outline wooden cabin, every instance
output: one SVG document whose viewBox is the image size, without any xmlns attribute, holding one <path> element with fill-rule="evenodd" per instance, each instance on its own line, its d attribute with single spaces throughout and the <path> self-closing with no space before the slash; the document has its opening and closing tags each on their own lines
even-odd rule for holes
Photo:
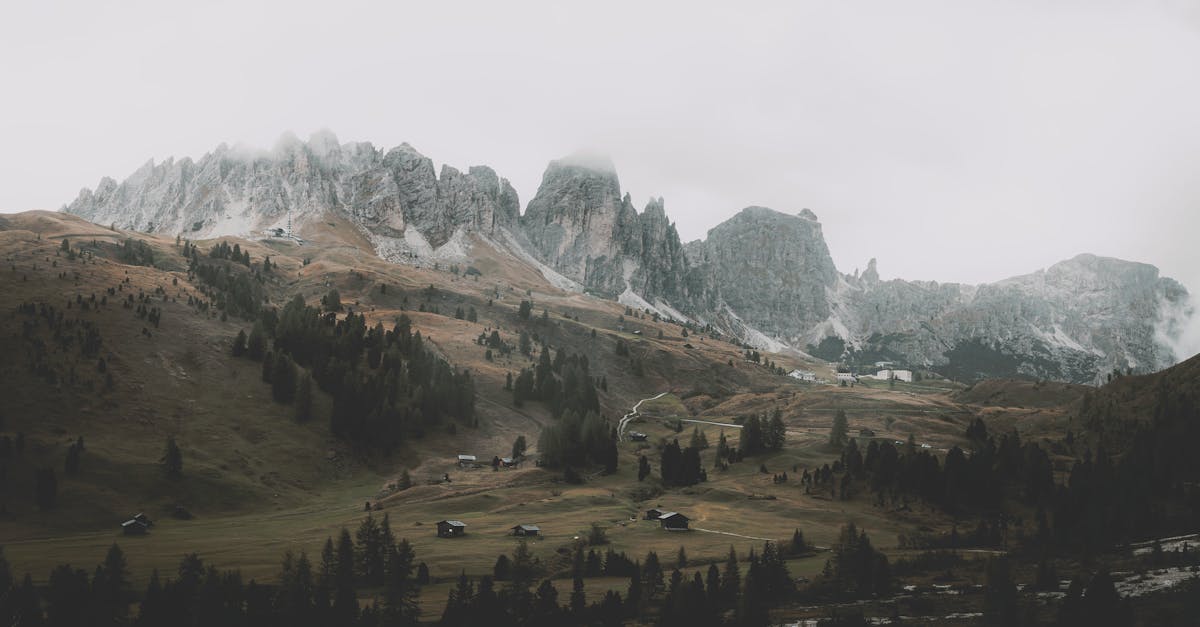
<svg viewBox="0 0 1200 627">
<path fill-rule="evenodd" d="M 658 519 L 662 528 L 669 531 L 686 531 L 689 529 L 688 525 L 690 519 L 684 515 L 676 512 L 665 512 Z"/>
<path fill-rule="evenodd" d="M 121 527 L 124 535 L 145 535 L 148 531 L 148 525 L 140 520 L 135 519 L 131 519 L 122 523 Z"/>
<path fill-rule="evenodd" d="M 457 520 L 442 520 L 437 523 L 438 536 L 444 538 L 457 537 L 465 535 L 466 524 Z"/>
<path fill-rule="evenodd" d="M 540 536 L 540 529 L 537 525 L 523 524 L 518 524 L 512 528 L 513 535 L 518 536 Z"/>
</svg>

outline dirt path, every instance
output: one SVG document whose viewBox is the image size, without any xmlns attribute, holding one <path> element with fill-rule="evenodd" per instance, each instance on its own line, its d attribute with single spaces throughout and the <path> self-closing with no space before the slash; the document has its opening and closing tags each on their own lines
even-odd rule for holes
<svg viewBox="0 0 1200 627">
<path fill-rule="evenodd" d="M 623 440 L 626 427 L 631 420 L 638 415 L 640 405 L 644 402 L 657 399 L 669 393 L 667 392 L 662 392 L 655 396 L 639 400 L 633 407 L 631 412 L 629 412 L 620 419 L 618 427 L 618 440 Z"/>
<path fill-rule="evenodd" d="M 691 527 L 692 530 L 701 532 L 725 535 L 747 539 L 750 539 L 762 541 L 773 541 L 773 539 L 760 537 L 751 536 L 728 532 L 705 529 L 697 527 Z"/>
<path fill-rule="evenodd" d="M 743 425 L 731 423 L 725 423 L 693 419 L 680 419 L 681 422 L 705 424 L 741 429 Z"/>
</svg>

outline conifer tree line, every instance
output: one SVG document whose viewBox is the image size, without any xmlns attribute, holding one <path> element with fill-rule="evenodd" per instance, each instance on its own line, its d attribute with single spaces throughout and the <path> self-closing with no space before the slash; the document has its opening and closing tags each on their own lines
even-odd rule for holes
<svg viewBox="0 0 1200 627">
<path fill-rule="evenodd" d="M 512 384 L 514 405 L 520 407 L 528 400 L 537 400 L 546 403 L 555 417 L 560 417 L 568 410 L 582 415 L 591 412 L 599 413 L 600 405 L 595 381 L 590 374 L 588 357 L 581 354 L 568 353 L 561 348 L 557 349 L 552 360 L 548 347 L 543 346 L 536 367 L 522 369 Z"/>
<path fill-rule="evenodd" d="M 890 442 L 871 439 L 863 452 L 856 439 L 848 439 L 839 458 L 833 464 L 802 473 L 801 484 L 810 491 L 826 486 L 832 495 L 844 500 L 863 490 L 873 492 L 877 503 L 900 502 L 913 497 L 957 515 L 997 515 L 1002 511 L 1005 498 L 1011 497 L 1031 506 L 1048 505 L 1054 493 L 1053 468 L 1048 455 L 1035 443 L 1023 443 L 1014 431 L 1002 436 L 998 446 L 994 438 L 989 438 L 971 454 L 953 446 L 941 460 L 927 449 L 917 449 L 914 439 L 899 447 Z"/>
<path fill-rule="evenodd" d="M 152 248 L 142 240 L 135 240 L 131 238 L 126 238 L 122 244 L 118 252 L 118 258 L 123 263 L 131 265 L 146 266 L 153 266 L 155 260 L 155 256 Z M 69 245 L 65 239 L 63 242 L 64 249 L 69 251 Z"/>
<path fill-rule="evenodd" d="M 218 626 L 251 627 L 293 626 L 308 627 L 400 627 L 417 624 L 421 614 L 417 602 L 420 586 L 429 582 L 428 567 L 419 562 L 408 540 L 394 538 L 386 513 L 381 521 L 368 514 L 353 536 L 344 527 L 336 540 L 328 537 L 316 562 L 303 553 L 285 552 L 275 584 L 246 583 L 238 571 L 220 571 L 193 552 L 183 557 L 175 573 L 154 573 L 142 594 L 133 590 L 125 554 L 117 544 L 111 545 L 103 562 L 92 572 L 63 563 L 52 570 L 44 587 L 36 587 L 29 573 L 20 581 L 15 579 L 0 547 L 0 624 L 27 627 L 93 627 L 99 625 L 127 625 L 139 627 Z M 359 591 L 365 587 L 373 591 L 372 601 L 360 609 Z"/>
<path fill-rule="evenodd" d="M 655 551 L 649 551 L 642 561 L 633 561 L 623 552 L 608 550 L 602 555 L 593 548 L 575 545 L 570 570 L 572 589 L 564 600 L 542 566 L 521 542 L 510 556 L 500 555 L 491 575 L 475 580 L 463 574 L 449 594 L 441 624 L 446 627 L 461 627 L 484 624 L 508 627 L 541 626 L 616 626 L 632 619 L 644 620 L 657 615 L 655 624 L 673 627 L 755 625 L 767 625 L 767 610 L 797 599 L 795 587 L 784 558 L 802 553 L 807 547 L 766 542 L 759 553 L 751 549 L 744 577 L 738 555 L 732 547 L 722 566 L 714 563 L 689 577 L 683 574 L 688 565 L 685 550 L 681 546 L 670 571 Z M 609 589 L 599 601 L 587 603 L 585 578 L 620 577 L 628 579 L 624 594 Z M 842 570 L 852 573 L 856 566 L 847 564 Z"/>
<path fill-rule="evenodd" d="M 296 403 L 296 418 L 303 421 L 312 416 L 312 382 L 334 398 L 329 424 L 335 434 L 371 450 L 390 451 L 407 437 L 419 437 L 429 428 L 450 418 L 470 427 L 476 424 L 474 383 L 469 371 L 457 371 L 426 347 L 419 331 L 413 331 L 411 318 L 402 313 L 390 331 L 380 323 L 368 328 L 364 315 L 352 311 L 339 318 L 337 314 L 306 305 L 298 294 L 277 314 L 274 309 L 264 309 L 247 336 L 243 330 L 233 339 L 232 354 L 263 361 L 263 380 L 272 385 L 273 398 L 282 403 Z"/>
<path fill-rule="evenodd" d="M 250 270 L 251 263 L 248 251 L 241 250 L 239 243 L 230 247 L 227 242 L 222 241 L 212 247 L 206 257 L 200 254 L 197 247 L 189 242 L 184 242 L 182 252 L 189 261 L 188 270 L 189 279 L 198 278 L 203 284 L 199 289 L 214 302 L 217 309 L 230 315 L 248 320 L 254 320 L 262 310 L 266 296 L 261 272 Z M 264 261 L 264 270 L 269 268 L 269 261 Z M 219 263 L 226 260 L 233 263 Z"/>
<path fill-rule="evenodd" d="M 1034 509 L 1035 518 L 1022 535 L 1037 549 L 1054 553 L 1092 555 L 1128 542 L 1191 532 L 1200 524 L 1200 458 L 1190 450 L 1200 436 L 1200 407 L 1189 396 L 1161 394 L 1151 422 L 1135 428 L 1122 455 L 1113 459 L 1103 437 L 1095 438 L 1096 450 L 1080 445 L 1082 453 L 1071 466 L 1065 482 L 1056 483 L 1050 455 L 1036 442 L 1023 441 L 1015 430 L 998 436 L 988 434 L 986 424 L 977 419 L 966 429 L 972 451 L 953 446 L 941 459 L 928 450 L 917 448 L 913 438 L 900 447 L 886 441 L 871 440 L 863 450 L 854 438 L 844 446 L 840 459 L 801 477 L 806 490 L 828 487 L 831 493 L 845 500 L 860 490 L 870 490 L 878 503 L 897 502 L 913 497 L 956 515 L 981 516 L 981 526 L 972 539 L 999 546 L 1007 522 L 1004 515 L 1006 500 L 1015 500 Z M 987 527 L 988 518 L 998 521 Z"/>
<path fill-rule="evenodd" d="M 769 451 L 777 451 L 782 449 L 786 443 L 786 428 L 782 420 L 782 410 L 777 408 L 772 413 L 769 419 L 766 414 L 744 416 L 741 420 L 743 426 L 740 438 L 739 447 L 744 455 L 750 456 L 759 454 Z"/>
<path fill-rule="evenodd" d="M 611 473 L 617 469 L 618 459 L 617 434 L 614 427 L 604 418 L 592 411 L 582 416 L 574 410 L 569 410 L 555 422 L 544 427 L 538 437 L 538 451 L 543 465 L 552 468 L 566 468 L 577 467 L 592 463 L 603 466 L 606 472 Z"/>
<path fill-rule="evenodd" d="M 1053 505 L 1048 508 L 1052 515 L 1055 546 L 1080 551 L 1086 555 L 1126 542 L 1193 532 L 1200 526 L 1200 457 L 1195 452 L 1195 443 L 1200 440 L 1200 404 L 1194 391 L 1160 385 L 1156 392 L 1153 413 L 1147 424 L 1127 419 L 1121 429 L 1128 433 L 1114 433 L 1112 426 L 1086 413 L 1082 416 L 1089 431 L 1097 435 L 1095 452 L 1088 447 L 1072 466 L 1067 483 L 1055 487 Z"/>
<path fill-rule="evenodd" d="M 690 486 L 700 482 L 707 481 L 707 474 L 701 464 L 700 449 L 697 445 L 681 448 L 676 438 L 662 446 L 661 453 L 661 475 L 664 484 L 670 486 Z"/>
</svg>

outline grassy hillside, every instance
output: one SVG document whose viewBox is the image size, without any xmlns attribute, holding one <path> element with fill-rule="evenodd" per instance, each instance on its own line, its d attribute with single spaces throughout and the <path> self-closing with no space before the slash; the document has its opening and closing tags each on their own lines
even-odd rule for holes
<svg viewBox="0 0 1200 627">
<path fill-rule="evenodd" d="M 107 229 L 64 214 L 35 212 L 0 219 L 0 289 L 4 295 L 0 322 L 0 436 L 24 443 L 7 458 L 0 494 L 0 538 L 15 572 L 29 571 L 41 583 L 56 564 L 91 565 L 117 540 L 126 551 L 136 587 L 143 586 L 153 569 L 172 573 L 182 553 L 195 551 L 219 568 L 239 568 L 245 577 L 272 582 L 285 549 L 317 553 L 326 537 L 361 524 L 366 501 L 388 516 L 396 536 L 408 538 L 436 581 L 421 594 L 426 617 L 438 616 L 454 575 L 487 575 L 499 554 L 513 551 L 512 525 L 532 522 L 544 531 L 530 546 L 552 577 L 567 577 L 571 550 L 596 524 L 605 530 L 609 547 L 638 560 L 653 549 L 669 564 L 681 545 L 694 565 L 723 559 L 732 545 L 743 556 L 767 540 L 786 540 L 799 527 L 818 551 L 788 562 L 793 576 L 819 573 L 843 524 L 854 521 L 891 557 L 912 554 L 900 545 L 900 535 L 933 537 L 977 524 L 921 503 L 876 499 L 864 488 L 845 500 L 822 489 L 807 492 L 796 479 L 838 458 L 828 439 L 835 414 L 843 411 L 858 443 L 914 441 L 938 454 L 966 443 L 964 428 L 980 416 L 994 435 L 1016 429 L 1026 441 L 1059 437 L 1087 402 L 1078 387 L 1015 381 L 981 382 L 966 389 L 952 382 L 870 383 L 846 387 L 799 382 L 746 359 L 742 348 L 723 340 L 600 299 L 554 288 L 527 264 L 480 241 L 466 262 L 403 266 L 381 261 L 350 225 L 337 221 L 309 227 L 305 242 L 224 240 L 249 254 L 250 266 L 219 260 L 231 275 L 261 276 L 261 308 L 280 307 L 298 293 L 313 307 L 336 288 L 345 307 L 389 328 L 404 314 L 435 354 L 473 375 L 477 427 L 446 421 L 387 455 L 354 447 L 329 433 L 330 397 L 317 390 L 312 421 L 297 423 L 293 405 L 276 403 L 256 361 L 232 357 L 232 339 L 253 321 L 200 305 L 214 300 L 206 285 L 190 274 L 181 241 Z M 606 383 L 599 393 L 600 413 L 615 422 L 645 398 L 628 428 L 648 434 L 647 442 L 621 441 L 615 474 L 585 467 L 583 484 L 566 483 L 562 472 L 535 466 L 539 431 L 556 420 L 539 400 L 515 406 L 505 380 L 534 365 L 542 348 L 587 356 L 590 374 Z M 722 433 L 737 447 L 744 418 L 779 411 L 787 438 L 784 447 L 718 470 L 714 450 Z M 686 447 L 697 430 L 711 446 L 699 454 L 709 480 L 683 489 L 662 485 L 660 448 L 675 438 Z M 1156 380 L 1129 376 L 1087 396 L 1096 407 L 1122 399 L 1132 408 L 1156 389 Z M 460 468 L 455 455 L 507 456 L 516 437 L 526 436 L 529 458 L 518 469 Z M 679 511 L 692 518 L 692 532 L 670 533 L 640 516 L 650 506 Z M 52 467 L 58 484 L 55 508 L 38 507 L 35 474 Z M 117 525 L 142 510 L 158 522 L 146 537 L 124 538 Z M 183 477 L 168 478 L 160 463 L 168 437 L 183 450 Z M 529 336 L 532 353 L 488 351 L 477 339 L 495 331 L 507 346 Z M 437 539 L 434 523 L 450 517 L 468 523 L 464 538 Z M 794 355 L 764 355 L 780 366 L 829 372 L 829 364 L 807 362 Z M 589 599 L 627 585 L 623 579 L 599 578 L 587 582 Z M 66 473 L 67 451 L 83 437 L 79 473 Z M 638 481 L 638 457 L 645 455 L 654 472 Z M 955 583 L 975 583 L 979 569 L 964 569 Z M 169 516 L 178 505 L 195 515 L 190 521 Z M 522 300 L 534 303 L 528 320 L 519 315 Z M 394 489 L 405 472 L 414 486 Z M 195 243 L 204 254 L 216 241 Z M 262 271 L 267 255 L 275 269 Z"/>
</svg>

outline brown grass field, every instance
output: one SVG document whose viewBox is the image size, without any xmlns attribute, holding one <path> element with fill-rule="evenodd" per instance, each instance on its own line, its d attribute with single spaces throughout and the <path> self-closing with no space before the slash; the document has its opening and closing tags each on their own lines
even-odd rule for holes
<svg viewBox="0 0 1200 627">
<path fill-rule="evenodd" d="M 961 443 L 964 427 L 977 414 L 994 424 L 1035 434 L 1061 428 L 1069 418 L 1061 404 L 993 404 L 1007 396 L 969 397 L 957 383 L 861 384 L 851 388 L 801 383 L 744 360 L 740 347 L 696 332 L 685 340 L 677 324 L 628 317 L 625 331 L 615 330 L 624 306 L 600 298 L 553 289 L 531 268 L 488 246 L 476 245 L 472 263 L 483 275 L 471 279 L 442 268 L 394 265 L 376 258 L 348 225 L 339 223 L 309 233 L 310 243 L 241 241 L 257 264 L 267 254 L 279 268 L 267 282 L 271 303 L 279 305 L 298 292 L 311 303 L 336 286 L 344 303 L 389 327 L 402 311 L 443 355 L 475 376 L 480 428 L 428 434 L 388 458 L 359 456 L 327 433 L 328 397 L 318 391 L 313 422 L 296 424 L 291 407 L 273 403 L 256 362 L 229 357 L 231 339 L 251 323 L 188 307 L 186 296 L 198 294 L 173 240 L 110 230 L 65 214 L 37 212 L 5 217 L 0 224 L 0 287 L 6 299 L 0 315 L 1 434 L 25 433 L 26 446 L 3 481 L 0 545 L 15 571 L 42 581 L 59 562 L 91 569 L 113 542 L 122 544 L 138 587 L 156 570 L 173 574 L 182 554 L 194 552 L 219 568 L 240 569 L 247 579 L 272 580 L 286 549 L 318 554 L 325 538 L 362 521 L 364 501 L 379 501 L 397 537 L 407 537 L 438 582 L 421 594 L 426 618 L 438 617 L 453 576 L 488 574 L 498 554 L 512 551 L 511 525 L 537 523 L 545 534 L 530 546 L 552 573 L 562 573 L 571 547 L 595 524 L 605 528 L 612 548 L 638 560 L 653 549 L 670 565 L 682 545 L 694 565 L 723 559 L 732 545 L 742 556 L 765 540 L 785 540 L 799 527 L 811 543 L 827 548 L 847 521 L 866 529 L 877 546 L 896 553 L 898 533 L 945 531 L 952 521 L 922 507 L 902 512 L 872 505 L 864 495 L 845 502 L 803 493 L 798 481 L 774 485 L 770 473 L 822 465 L 835 459 L 826 442 L 834 411 L 846 410 L 853 435 L 868 427 L 881 439 L 904 440 L 909 434 L 939 450 Z M 698 427 L 714 448 L 721 430 L 736 443 L 738 428 L 688 422 L 677 437 L 670 425 L 676 417 L 724 424 L 750 413 L 782 409 L 789 431 L 786 449 L 715 472 L 711 448 L 703 454 L 710 481 L 691 488 L 663 490 L 655 478 L 637 482 L 636 456 L 644 451 L 658 470 L 655 447 L 623 441 L 619 472 L 572 486 L 531 463 L 512 470 L 458 469 L 455 453 L 506 456 L 516 435 L 526 435 L 535 458 L 538 429 L 553 418 L 536 402 L 514 409 L 503 379 L 531 362 L 518 355 L 487 362 L 474 338 L 495 328 L 513 345 L 523 325 L 515 311 L 525 297 L 550 319 L 533 327 L 545 344 L 587 354 L 593 373 L 608 377 L 601 410 L 614 422 L 638 400 L 666 391 L 672 394 L 646 404 L 631 428 L 650 434 L 650 443 L 675 436 L 684 444 Z M 63 376 L 53 385 L 31 372 L 15 306 L 28 301 L 63 307 L 78 294 L 86 299 L 122 285 L 106 306 L 63 312 L 97 322 L 115 389 L 106 392 L 96 362 L 52 345 L 49 358 Z M 115 246 L 128 236 L 149 241 L 158 253 L 155 267 L 128 266 L 114 259 Z M 41 512 L 33 503 L 33 470 L 53 466 L 59 477 L 58 508 Z M 642 511 L 659 505 L 691 516 L 694 531 L 673 534 L 639 518 Z M 163 309 L 162 324 L 155 329 L 116 301 L 130 293 L 151 293 L 162 287 L 152 304 Z M 184 451 L 184 477 L 176 482 L 163 477 L 159 462 L 167 436 L 175 437 Z M 146 537 L 121 537 L 118 523 L 141 510 L 158 522 Z M 80 435 L 87 441 L 79 477 L 62 473 L 65 450 Z M 635 377 L 613 348 L 619 336 L 646 362 L 646 376 Z M 433 523 L 448 517 L 469 524 L 464 538 L 438 539 Z M 768 355 L 785 368 L 804 367 L 828 374 L 831 366 L 796 355 Z M 793 575 L 816 574 L 826 558 L 820 553 L 791 563 Z M 415 311 L 423 288 L 437 286 L 439 314 Z M 589 596 L 626 588 L 625 580 L 589 579 Z M 391 494 L 384 487 L 407 469 L 416 486 Z M 63 238 L 92 255 L 71 262 L 58 249 Z M 456 306 L 477 308 L 477 323 L 453 318 Z M 196 515 L 193 520 L 175 520 L 166 514 L 178 503 Z"/>
</svg>

